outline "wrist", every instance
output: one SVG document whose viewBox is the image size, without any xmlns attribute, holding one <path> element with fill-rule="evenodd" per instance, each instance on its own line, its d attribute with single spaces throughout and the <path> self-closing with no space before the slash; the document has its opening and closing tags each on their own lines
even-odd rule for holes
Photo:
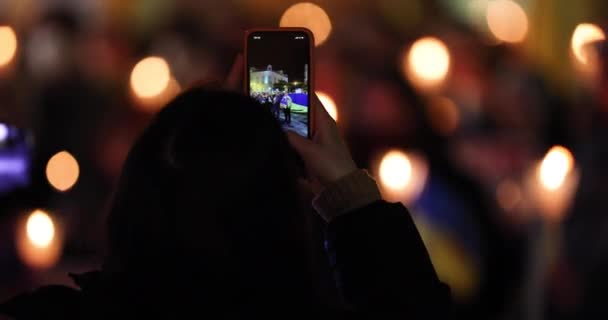
<svg viewBox="0 0 608 320">
<path fill-rule="evenodd" d="M 379 200 L 381 200 L 381 195 L 375 180 L 364 170 L 355 169 L 333 182 L 328 184 L 313 200 L 313 206 L 318 213 L 328 222 L 334 218 Z"/>
<path fill-rule="evenodd" d="M 359 170 L 354 163 L 350 164 L 345 164 L 337 165 L 329 171 L 325 178 L 320 181 L 324 187 L 332 185 Z"/>
</svg>

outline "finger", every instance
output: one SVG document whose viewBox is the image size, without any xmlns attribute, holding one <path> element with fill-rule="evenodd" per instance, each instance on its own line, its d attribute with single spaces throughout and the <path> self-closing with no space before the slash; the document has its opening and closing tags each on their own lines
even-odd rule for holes
<svg viewBox="0 0 608 320">
<path fill-rule="evenodd" d="M 243 56 L 239 53 L 236 57 L 228 74 L 224 83 L 224 88 L 228 90 L 235 91 L 242 91 L 243 67 Z"/>
<path fill-rule="evenodd" d="M 314 154 L 316 149 L 316 145 L 312 141 L 301 136 L 293 132 L 289 131 L 287 135 L 288 140 L 291 145 L 300 156 L 305 159 L 312 157 Z"/>
<path fill-rule="evenodd" d="M 331 140 L 333 140 L 338 131 L 336 123 L 334 119 L 330 116 L 325 107 L 315 93 L 312 98 L 314 98 L 312 102 L 316 107 L 314 111 L 315 123 L 314 122 L 315 134 L 315 140 L 320 139 L 321 142 L 328 142 Z"/>
</svg>

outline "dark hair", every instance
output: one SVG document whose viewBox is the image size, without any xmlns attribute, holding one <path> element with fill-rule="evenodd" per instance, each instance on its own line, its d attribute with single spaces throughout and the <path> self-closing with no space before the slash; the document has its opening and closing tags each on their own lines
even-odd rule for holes
<svg viewBox="0 0 608 320">
<path fill-rule="evenodd" d="M 197 290 L 198 299 L 239 299 L 240 295 L 266 297 L 263 292 L 272 291 L 274 295 L 307 294 L 308 286 L 304 227 L 305 213 L 298 209 L 295 154 L 289 145 L 284 133 L 269 111 L 250 98 L 232 93 L 194 88 L 178 96 L 159 113 L 132 148 L 126 161 L 109 216 L 109 252 L 104 268 L 105 274 L 124 275 L 132 282 L 152 280 L 150 286 L 169 285 Z"/>
</svg>

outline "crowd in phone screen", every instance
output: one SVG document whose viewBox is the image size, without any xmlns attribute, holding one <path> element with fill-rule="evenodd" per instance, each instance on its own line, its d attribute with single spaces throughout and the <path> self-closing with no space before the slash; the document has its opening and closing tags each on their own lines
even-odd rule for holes
<svg viewBox="0 0 608 320">
<path fill-rule="evenodd" d="M 248 89 L 250 96 L 262 104 L 263 108 L 268 108 L 285 130 L 293 131 L 303 136 L 307 137 L 309 133 L 310 81 L 310 40 L 304 32 L 269 31 L 250 33 L 247 46 Z"/>
</svg>

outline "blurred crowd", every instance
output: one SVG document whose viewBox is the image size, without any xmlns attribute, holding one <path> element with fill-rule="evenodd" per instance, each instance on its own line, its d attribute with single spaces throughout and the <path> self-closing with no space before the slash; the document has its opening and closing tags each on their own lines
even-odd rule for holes
<svg viewBox="0 0 608 320">
<path fill-rule="evenodd" d="M 375 175 L 387 200 L 404 202 L 411 210 L 440 277 L 451 286 L 459 315 L 498 319 L 573 319 L 608 314 L 601 301 L 608 282 L 608 221 L 601 201 L 606 191 L 608 144 L 608 48 L 605 43 L 606 4 L 600 0 L 571 2 L 560 0 L 317 1 L 301 4 L 296 1 L 250 0 L 208 1 L 168 0 L 107 1 L 95 0 L 0 0 L 0 62 L 0 121 L 25 133 L 21 139 L 28 145 L 29 182 L 0 192 L 0 299 L 39 284 L 55 282 L 70 283 L 64 273 L 95 267 L 103 250 L 103 229 L 107 203 L 131 143 L 165 102 L 193 84 L 222 78 L 243 46 L 243 31 L 251 27 L 304 26 L 315 32 L 315 89 L 336 121 L 357 163 Z M 49 222 L 53 232 L 41 241 L 34 234 L 47 231 Z M 0 149 L 9 154 L 11 145 L 0 142 Z M 7 165 L 0 156 L 0 180 Z M 38 212 L 40 218 L 35 226 L 30 214 Z M 15 50 L 11 53 L 11 31 L 15 36 Z"/>
</svg>

